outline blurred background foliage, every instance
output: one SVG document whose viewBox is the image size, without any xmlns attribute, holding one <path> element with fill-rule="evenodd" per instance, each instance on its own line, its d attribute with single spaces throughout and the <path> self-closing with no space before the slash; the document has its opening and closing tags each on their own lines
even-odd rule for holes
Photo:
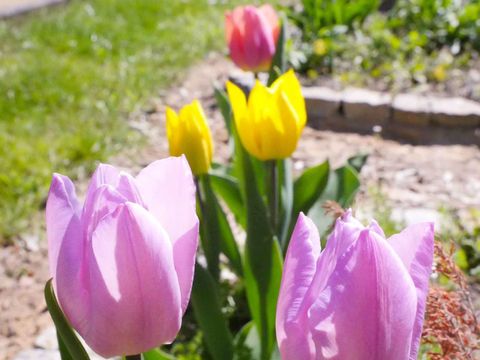
<svg viewBox="0 0 480 360">
<path fill-rule="evenodd" d="M 480 47 L 480 1 L 476 0 L 363 0 L 359 1 L 309 0 L 301 0 L 302 6 L 292 6 L 287 9 L 290 18 L 299 30 L 296 47 L 299 51 L 293 54 L 293 64 L 312 79 L 325 74 L 333 74 L 343 82 L 374 85 L 383 90 L 403 90 L 416 84 L 435 83 L 442 83 L 448 80 L 453 70 L 478 68 Z M 480 87 L 471 88 L 469 96 L 480 100 Z"/>
</svg>

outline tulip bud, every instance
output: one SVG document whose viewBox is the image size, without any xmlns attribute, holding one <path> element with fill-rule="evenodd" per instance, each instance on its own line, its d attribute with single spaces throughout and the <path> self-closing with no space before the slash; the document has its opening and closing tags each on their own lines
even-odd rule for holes
<svg viewBox="0 0 480 360">
<path fill-rule="evenodd" d="M 271 5 L 266 4 L 258 8 L 250 5 L 237 7 L 231 12 L 227 12 L 225 16 L 225 29 L 227 43 L 229 47 L 231 57 L 234 63 L 243 70 L 256 72 L 265 71 L 269 69 L 272 59 L 275 53 L 275 49 L 280 29 L 280 25 L 278 17 Z"/>
<path fill-rule="evenodd" d="M 283 159 L 289 157 L 296 148 L 298 140 L 306 123 L 306 116 L 305 101 L 302 94 L 300 84 L 293 71 L 291 70 L 281 76 L 270 87 L 266 87 L 258 80 L 249 95 L 248 102 L 242 90 L 231 82 L 227 82 L 227 89 L 232 108 L 237 131 L 243 145 L 248 152 L 261 160 Z"/>
<path fill-rule="evenodd" d="M 181 109 L 178 115 L 174 110 L 169 107 L 166 110 L 166 122 L 168 142 L 169 142 L 170 155 L 175 156 L 185 155 L 195 176 L 200 175 L 208 172 L 212 161 L 213 151 L 213 146 L 211 134 L 202 108 L 199 102 L 196 100 Z"/>
<path fill-rule="evenodd" d="M 309 218 L 300 213 L 286 256 L 277 308 L 276 331 L 282 360 L 300 359 L 305 360 L 329 359 L 342 360 L 350 359 L 363 360 L 396 360 L 417 359 L 429 282 L 433 258 L 433 243 L 434 235 L 432 223 L 422 223 L 411 226 L 402 232 L 387 239 L 378 224 L 374 220 L 369 227 L 365 227 L 348 212 L 338 219 L 325 249 L 321 251 L 318 230 Z"/>
<path fill-rule="evenodd" d="M 164 343 L 172 342 L 180 328 L 182 316 L 188 304 L 192 284 L 198 236 L 198 220 L 195 209 L 195 188 L 191 172 L 185 157 L 164 159 L 150 164 L 135 178 L 108 165 L 100 165 L 91 179 L 83 206 L 78 201 L 73 184 L 68 177 L 57 174 L 53 177 L 46 208 L 46 217 L 50 268 L 59 302 L 67 318 L 73 327 L 93 350 L 104 357 L 139 354 Z"/>
</svg>

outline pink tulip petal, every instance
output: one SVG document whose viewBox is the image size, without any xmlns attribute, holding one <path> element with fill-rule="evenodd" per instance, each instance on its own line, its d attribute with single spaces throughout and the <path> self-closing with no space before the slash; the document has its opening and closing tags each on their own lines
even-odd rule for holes
<svg viewBox="0 0 480 360">
<path fill-rule="evenodd" d="M 59 253 L 65 238 L 70 245 L 73 239 L 77 239 L 78 244 L 81 244 L 81 227 L 79 215 L 80 213 L 80 206 L 76 197 L 74 185 L 68 177 L 58 174 L 54 174 L 52 180 L 46 206 L 46 217 L 48 244 L 49 252 L 48 250 L 50 271 L 51 276 L 55 278 L 57 271 L 57 265 Z"/>
<path fill-rule="evenodd" d="M 88 242 L 90 240 L 92 235 L 95 230 L 97 225 L 101 219 L 112 212 L 121 204 L 128 200 L 116 190 L 112 185 L 106 184 L 102 184 L 91 193 L 84 206 L 82 217 L 84 236 Z"/>
<path fill-rule="evenodd" d="M 113 166 L 101 163 L 98 166 L 92 176 L 87 189 L 84 205 L 83 218 L 87 220 L 92 216 L 92 212 L 95 206 L 95 202 L 97 201 L 98 195 L 96 195 L 98 188 L 104 185 L 110 185 L 112 189 L 115 189 L 118 183 L 119 171 Z"/>
<path fill-rule="evenodd" d="M 246 64 L 251 68 L 258 71 L 267 70 L 272 57 L 275 51 L 275 45 L 271 30 L 267 21 L 255 7 L 251 6 L 246 6 L 244 10 L 245 23 L 244 44 L 244 54 Z"/>
<path fill-rule="evenodd" d="M 89 321 L 81 325 L 78 329 L 80 333 L 94 350 L 105 357 L 121 354 L 129 355 L 144 352 L 160 344 L 173 341 L 180 327 L 181 321 L 180 300 L 180 291 L 173 261 L 173 249 L 167 233 L 153 216 L 141 206 L 129 202 L 119 206 L 115 212 L 103 218 L 94 232 L 90 252 L 90 304 Z"/>
<path fill-rule="evenodd" d="M 148 208 L 168 233 L 173 244 L 175 268 L 177 272 L 182 298 L 182 311 L 185 311 L 188 304 L 194 272 L 194 262 L 198 241 L 198 232 L 199 222 L 196 213 L 196 190 L 190 168 L 185 157 L 172 157 L 154 162 L 142 170 L 137 177 L 136 181 L 141 193 L 147 204 Z"/>
<path fill-rule="evenodd" d="M 416 288 L 417 300 L 417 307 L 415 324 L 412 336 L 410 358 L 412 360 L 417 359 L 421 336 L 425 309 L 425 305 L 428 292 L 429 278 L 432 270 L 434 239 L 434 227 L 433 223 L 419 223 L 409 227 L 400 233 L 393 236 L 388 239 L 389 244 L 391 245 L 403 262 L 413 281 Z"/>
<path fill-rule="evenodd" d="M 91 178 L 87 191 L 87 195 L 94 192 L 98 187 L 104 184 L 108 184 L 115 187 L 118 183 L 118 178 L 120 174 L 119 170 L 113 166 L 106 164 L 100 163 L 97 167 Z"/>
<path fill-rule="evenodd" d="M 324 288 L 317 293 L 317 297 L 309 311 L 310 329 L 313 334 L 316 350 L 316 359 L 355 360 L 407 360 L 410 349 L 410 339 L 415 318 L 416 298 L 414 285 L 400 259 L 386 241 L 375 232 L 366 229 L 361 232 L 360 236 L 339 259 Z"/>
<path fill-rule="evenodd" d="M 47 237 L 48 235 L 50 272 L 53 278 L 57 297 L 63 310 L 73 326 L 86 322 L 87 306 L 86 295 L 83 285 L 83 279 L 84 241 L 80 216 L 80 208 L 75 193 L 74 186 L 69 178 L 58 174 L 54 174 L 47 202 L 46 211 Z"/>
<path fill-rule="evenodd" d="M 320 254 L 321 248 L 318 231 L 312 221 L 301 212 L 298 218 L 291 240 L 285 260 L 281 285 L 277 307 L 276 326 L 277 339 L 284 359 L 293 359 L 294 354 L 296 358 L 308 360 L 311 356 L 314 346 L 311 340 L 311 334 L 307 334 L 307 320 L 305 314 L 299 314 L 300 307 L 303 299 L 310 285 L 315 273 L 317 260 Z"/>
<path fill-rule="evenodd" d="M 138 189 L 135 178 L 128 174 L 124 172 L 120 172 L 119 177 L 117 191 L 121 194 L 130 202 L 136 203 L 144 207 L 147 207 Z"/>
<path fill-rule="evenodd" d="M 308 307 L 312 304 L 320 291 L 324 288 L 327 281 L 337 265 L 337 262 L 340 257 L 358 238 L 364 226 L 359 221 L 353 217 L 351 210 L 348 210 L 344 215 L 336 220 L 335 226 L 333 231 L 328 238 L 325 248 L 318 260 L 316 272 L 310 287 L 305 296 L 302 307 L 302 311 L 306 312 Z"/>
<path fill-rule="evenodd" d="M 280 22 L 276 12 L 272 6 L 271 4 L 265 4 L 261 6 L 260 6 L 258 10 L 266 20 L 271 30 L 273 35 L 274 43 L 276 45 L 278 38 L 280 30 Z"/>
</svg>

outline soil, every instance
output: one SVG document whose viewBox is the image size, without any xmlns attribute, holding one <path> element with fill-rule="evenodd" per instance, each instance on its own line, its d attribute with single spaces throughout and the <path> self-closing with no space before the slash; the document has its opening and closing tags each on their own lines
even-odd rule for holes
<svg viewBox="0 0 480 360">
<path fill-rule="evenodd" d="M 371 188 L 382 189 L 394 209 L 427 209 L 435 212 L 440 206 L 447 206 L 457 211 L 466 211 L 472 207 L 480 208 L 480 148 L 473 146 L 413 146 L 373 136 L 322 131 L 306 128 L 293 158 L 296 170 L 330 159 L 333 166 L 341 165 L 347 158 L 360 152 L 371 154 L 361 174 L 362 185 L 357 206 L 367 206 L 371 203 Z M 43 288 L 45 281 L 49 278 L 46 245 L 43 234 L 25 236 L 23 243 L 0 249 L 0 358 L 8 360 L 21 350 L 33 347 L 38 334 L 51 324 L 43 299 Z M 152 105 L 152 110 L 133 114 L 129 122 L 132 128 L 144 135 L 148 144 L 140 149 L 128 149 L 109 161 L 115 165 L 124 168 L 134 173 L 153 160 L 167 156 L 168 146 L 165 135 L 164 111 L 166 104 L 177 109 L 196 98 L 200 100 L 209 119 L 215 142 L 215 160 L 220 162 L 227 161 L 227 133 L 212 94 L 212 84 L 222 85 L 234 66 L 220 54 L 210 54 L 207 58 L 187 71 L 177 84 L 157 95 Z M 80 184 L 79 188 L 83 190 L 85 184 Z"/>
</svg>

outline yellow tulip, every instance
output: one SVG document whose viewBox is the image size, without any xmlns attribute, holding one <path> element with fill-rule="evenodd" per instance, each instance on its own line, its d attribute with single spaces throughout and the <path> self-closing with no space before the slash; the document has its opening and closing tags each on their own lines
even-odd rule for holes
<svg viewBox="0 0 480 360">
<path fill-rule="evenodd" d="M 247 100 L 242 90 L 231 82 L 227 82 L 227 90 L 232 107 L 236 128 L 241 141 L 248 152 L 261 160 L 283 159 L 289 157 L 296 148 L 298 140 L 306 123 L 306 116 L 305 101 L 302 95 L 300 84 L 292 69 L 278 78 L 270 87 L 266 87 L 257 80 Z"/>
<path fill-rule="evenodd" d="M 174 110 L 169 107 L 166 110 L 166 124 L 170 155 L 175 156 L 185 155 L 194 174 L 200 175 L 208 172 L 212 161 L 213 151 L 213 146 L 211 133 L 208 126 L 204 112 L 199 102 L 196 100 L 181 109 L 178 115 Z"/>
</svg>

